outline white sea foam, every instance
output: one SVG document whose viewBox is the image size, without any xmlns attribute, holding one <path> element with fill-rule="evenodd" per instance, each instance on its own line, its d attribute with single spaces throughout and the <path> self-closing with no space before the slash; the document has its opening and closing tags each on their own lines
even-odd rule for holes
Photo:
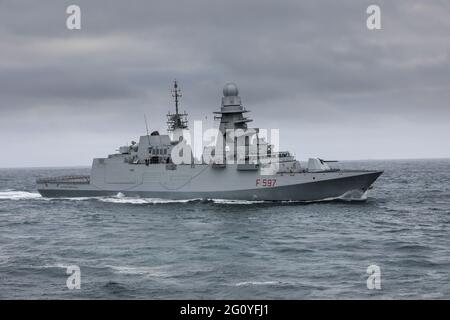
<svg viewBox="0 0 450 320">
<path fill-rule="evenodd" d="M 266 286 L 282 284 L 280 282 L 276 281 L 243 281 L 245 282 L 240 282 L 235 284 L 235 286 Z"/>
<path fill-rule="evenodd" d="M 0 265 L 9 263 L 9 262 L 11 259 L 11 257 L 6 255 L 0 255 Z"/>
<path fill-rule="evenodd" d="M 148 277 L 159 277 L 163 278 L 167 277 L 171 277 L 172 275 L 169 271 L 168 273 L 167 267 L 163 266 L 151 267 L 143 267 L 121 266 L 112 266 L 108 265 L 105 267 L 107 267 L 113 270 L 113 272 L 120 274 L 131 275 L 140 275 Z"/>
<path fill-rule="evenodd" d="M 47 198 L 42 197 L 39 193 L 7 189 L 7 190 L 0 191 L 0 200 L 32 200 L 34 199 L 50 201 L 55 200 L 82 201 L 96 200 L 102 202 L 120 204 L 162 204 L 181 203 L 198 202 L 203 201 L 211 203 L 229 205 L 248 205 L 270 203 L 274 203 L 270 201 L 258 200 L 243 200 L 221 199 L 202 199 L 198 198 L 188 199 L 172 199 L 152 198 L 128 197 L 122 193 L 119 192 L 116 196 L 94 197 L 69 197 Z M 310 201 L 281 201 L 277 203 L 306 203 L 328 201 L 340 199 L 349 201 L 366 200 L 367 198 L 367 193 L 356 192 L 348 192 L 339 197 Z"/>
<path fill-rule="evenodd" d="M 104 202 L 110 203 L 127 204 L 145 204 L 149 203 L 148 199 L 135 198 L 131 198 L 117 197 L 118 198 L 110 197 L 107 197 L 103 198 L 98 198 L 99 201 Z"/>
<path fill-rule="evenodd" d="M 59 197 L 55 198 L 42 198 L 48 201 L 62 200 L 73 201 L 82 201 L 95 200 L 100 198 L 98 197 Z"/>
<path fill-rule="evenodd" d="M 198 201 L 200 199 L 196 199 L 174 200 L 169 199 L 151 198 L 143 198 L 129 197 L 125 197 L 121 196 L 123 197 L 110 197 L 98 198 L 99 201 L 104 202 L 114 203 L 125 204 L 156 204 L 177 203 L 186 203 L 192 201 Z"/>
<path fill-rule="evenodd" d="M 185 203 L 202 201 L 205 200 L 200 198 L 184 199 L 173 199 L 151 198 L 127 197 L 120 192 L 117 196 L 113 197 L 98 197 L 94 198 L 102 202 L 106 202 L 124 204 L 160 204 L 181 203 Z M 260 201 L 240 200 L 216 199 L 207 199 L 206 202 L 211 202 L 219 204 L 252 204 L 263 203 L 266 201 L 258 200 Z"/>
<path fill-rule="evenodd" d="M 220 199 L 212 199 L 210 200 L 214 203 L 221 204 L 243 204 L 248 205 L 261 203 L 265 203 L 265 201 L 261 200 L 238 200 Z"/>
<path fill-rule="evenodd" d="M 363 192 L 359 190 L 352 190 L 348 191 L 339 197 L 338 198 L 338 199 L 348 201 L 363 201 L 367 200 L 368 196 L 368 190 L 367 190 L 364 192 Z"/>
<path fill-rule="evenodd" d="M 5 191 L 0 191 L 0 200 L 18 200 L 33 199 L 42 198 L 40 194 L 39 193 L 35 193 L 23 191 L 7 190 L 3 190 Z"/>
<path fill-rule="evenodd" d="M 56 263 L 58 264 L 46 265 L 38 267 L 40 268 L 59 268 L 66 269 L 70 266 L 72 265 L 68 264 Z"/>
</svg>

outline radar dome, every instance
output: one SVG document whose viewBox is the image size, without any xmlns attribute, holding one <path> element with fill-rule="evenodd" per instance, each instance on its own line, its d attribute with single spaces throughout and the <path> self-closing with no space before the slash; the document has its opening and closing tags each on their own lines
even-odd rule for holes
<svg viewBox="0 0 450 320">
<path fill-rule="evenodd" d="M 232 83 L 228 83 L 224 86 L 223 90 L 223 94 L 225 97 L 230 96 L 238 96 L 239 92 L 236 84 Z"/>
</svg>

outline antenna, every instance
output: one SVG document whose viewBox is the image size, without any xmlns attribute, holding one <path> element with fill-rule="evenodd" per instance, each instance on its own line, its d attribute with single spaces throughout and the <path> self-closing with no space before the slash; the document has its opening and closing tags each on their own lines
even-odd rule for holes
<svg viewBox="0 0 450 320">
<path fill-rule="evenodd" d="M 148 140 L 148 144 L 150 147 L 151 142 L 150 144 L 150 138 L 147 119 L 145 112 L 144 114 L 144 118 L 146 127 L 146 131 Z"/>
<path fill-rule="evenodd" d="M 146 127 L 146 131 L 148 137 L 149 135 L 149 131 L 147 119 L 146 114 L 144 114 L 144 118 Z"/>
<path fill-rule="evenodd" d="M 174 89 L 172 91 L 173 94 L 172 95 L 175 99 L 175 103 L 176 113 L 174 114 L 178 115 L 178 98 L 182 97 L 182 96 L 179 89 L 178 88 L 177 80 L 175 78 L 174 83 Z"/>
</svg>

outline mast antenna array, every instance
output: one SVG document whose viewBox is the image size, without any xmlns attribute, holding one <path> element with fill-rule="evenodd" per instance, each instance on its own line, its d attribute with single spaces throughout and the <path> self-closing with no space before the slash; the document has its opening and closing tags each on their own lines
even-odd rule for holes
<svg viewBox="0 0 450 320">
<path fill-rule="evenodd" d="M 175 102 L 176 114 L 180 113 L 178 111 L 178 105 L 179 103 L 178 98 L 180 98 L 182 97 L 180 88 L 179 90 L 178 87 L 178 85 L 176 79 L 174 81 L 174 89 L 172 91 L 172 95 L 175 99 Z"/>
<path fill-rule="evenodd" d="M 170 113 L 170 111 L 167 115 L 167 119 L 168 131 L 173 131 L 177 129 L 186 129 L 188 124 L 187 117 L 188 114 L 186 112 L 180 113 L 179 110 L 179 99 L 182 97 L 181 92 L 182 91 L 178 88 L 178 84 L 175 78 L 174 82 L 174 86 L 172 90 L 172 96 L 174 97 L 175 105 L 175 113 Z"/>
</svg>

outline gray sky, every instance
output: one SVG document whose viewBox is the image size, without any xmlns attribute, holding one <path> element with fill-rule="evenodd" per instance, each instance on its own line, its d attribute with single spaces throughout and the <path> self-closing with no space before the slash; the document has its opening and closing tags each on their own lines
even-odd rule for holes
<svg viewBox="0 0 450 320">
<path fill-rule="evenodd" d="M 38 1 L 0 0 L 0 144 L 1 148 L 0 167 L 75 165 L 88 165 L 94 157 L 106 156 L 117 148 L 145 133 L 143 114 L 147 114 L 151 128 L 165 132 L 165 113 L 174 106 L 169 90 L 174 78 L 178 78 L 183 93 L 182 106 L 190 115 L 190 120 L 207 118 L 212 124 L 212 112 L 219 108 L 223 85 L 230 80 L 237 83 L 245 107 L 251 111 L 252 125 L 263 128 L 280 128 L 281 146 L 294 152 L 301 161 L 313 155 L 331 159 L 417 158 L 450 157 L 450 2 L 443 0 L 418 1 L 410 0 L 306 0 L 229 0 L 225 1 L 205 0 L 114 1 L 110 0 L 44 0 Z M 82 13 L 82 29 L 74 32 L 66 29 L 66 7 L 71 4 L 80 5 Z M 371 4 L 380 4 L 382 12 L 382 30 L 369 31 L 366 27 L 366 8 Z"/>
</svg>

